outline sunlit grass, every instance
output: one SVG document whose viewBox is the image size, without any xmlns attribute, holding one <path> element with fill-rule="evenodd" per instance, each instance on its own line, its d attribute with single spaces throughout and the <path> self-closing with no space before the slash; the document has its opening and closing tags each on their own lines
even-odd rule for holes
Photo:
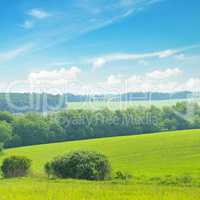
<svg viewBox="0 0 200 200">
<path fill-rule="evenodd" d="M 43 167 L 46 162 L 57 156 L 73 150 L 91 150 L 101 152 L 107 155 L 111 161 L 114 172 L 120 170 L 131 174 L 134 176 L 146 176 L 151 177 L 173 175 L 178 176 L 183 175 L 200 176 L 200 130 L 189 130 L 187 131 L 179 131 L 154 134 L 107 138 L 60 143 L 41 145 L 17 148 L 6 150 L 1 160 L 5 157 L 12 155 L 22 155 L 29 158 L 33 161 L 32 174 L 43 174 Z"/>
<path fill-rule="evenodd" d="M 166 186 L 144 185 L 127 184 L 106 182 L 94 182 L 80 181 L 70 180 L 66 181 L 60 180 L 33 179 L 32 179 L 13 179 L 9 180 L 0 180 L 0 200 L 61 200 L 126 200 L 187 200 L 199 200 L 200 194 L 200 188 L 191 187 L 187 187 L 183 188 L 174 186 Z"/>
<path fill-rule="evenodd" d="M 153 134 L 117 137 L 58 143 L 17 148 L 6 150 L 0 157 L 0 163 L 6 157 L 12 155 L 23 155 L 33 160 L 32 171 L 29 178 L 21 179 L 0 179 L 0 200 L 66 200 L 136 200 L 198 200 L 200 196 L 200 164 L 200 130 L 188 130 L 186 131 L 178 131 Z M 128 182 L 113 181 L 101 182 L 94 182 L 71 180 L 50 180 L 45 177 L 43 167 L 45 163 L 54 157 L 77 149 L 84 150 L 91 150 L 101 152 L 107 155 L 111 162 L 113 169 L 113 173 L 119 170 L 133 175 L 133 179 Z"/>
</svg>

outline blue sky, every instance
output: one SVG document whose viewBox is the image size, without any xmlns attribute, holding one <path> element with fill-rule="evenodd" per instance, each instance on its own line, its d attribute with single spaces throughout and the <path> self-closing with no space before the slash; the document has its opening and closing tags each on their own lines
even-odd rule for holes
<svg viewBox="0 0 200 200">
<path fill-rule="evenodd" d="M 155 91 L 200 90 L 200 65 L 200 12 L 200 2 L 196 0 L 187 1 L 177 0 L 75 0 L 52 0 L 12 0 L 12 2 L 5 0 L 0 0 L 0 7 L 1 19 L 0 50 L 0 91 L 34 91 L 61 92 L 86 93 L 113 93 L 135 91 Z"/>
</svg>

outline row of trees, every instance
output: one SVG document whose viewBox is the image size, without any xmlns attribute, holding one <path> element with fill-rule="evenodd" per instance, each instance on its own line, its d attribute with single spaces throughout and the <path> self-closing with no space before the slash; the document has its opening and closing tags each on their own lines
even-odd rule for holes
<svg viewBox="0 0 200 200">
<path fill-rule="evenodd" d="M 178 130 L 200 128 L 200 106 L 197 104 L 190 104 L 183 102 L 175 105 L 161 108 L 153 106 L 151 107 L 134 107 L 123 110 L 118 110 L 114 111 L 106 109 L 97 111 L 91 110 L 68 110 L 55 113 L 51 113 L 45 116 L 37 113 L 33 113 L 14 115 L 4 112 L 0 112 L 0 143 L 4 144 L 4 147 L 11 147 L 22 146 L 55 142 L 80 139 L 115 136 L 156 132 L 171 130 Z"/>
</svg>

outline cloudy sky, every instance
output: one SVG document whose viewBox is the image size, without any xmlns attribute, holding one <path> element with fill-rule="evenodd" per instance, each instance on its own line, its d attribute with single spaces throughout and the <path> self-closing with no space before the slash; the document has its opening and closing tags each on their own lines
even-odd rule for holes
<svg viewBox="0 0 200 200">
<path fill-rule="evenodd" d="M 78 94 L 89 93 L 114 93 L 136 91 L 161 91 L 200 90 L 200 1 L 194 0 L 189 1 L 177 0 L 75 0 L 28 0 L 0 0 L 0 73 L 0 91 L 39 92 L 48 92 L 55 93 L 70 92 Z"/>
</svg>

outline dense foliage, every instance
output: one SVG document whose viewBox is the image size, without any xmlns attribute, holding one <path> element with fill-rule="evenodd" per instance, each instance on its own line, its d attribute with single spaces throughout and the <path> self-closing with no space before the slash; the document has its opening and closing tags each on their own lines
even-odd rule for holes
<svg viewBox="0 0 200 200">
<path fill-rule="evenodd" d="M 16 113 L 35 112 L 44 112 L 53 110 L 57 110 L 65 107 L 65 96 L 63 95 L 54 95 L 48 94 L 42 93 L 44 94 L 30 93 L 0 93 L 0 111 L 7 111 L 12 113 Z"/>
<path fill-rule="evenodd" d="M 1 170 L 5 178 L 18 177 L 22 177 L 27 175 L 29 171 L 31 164 L 31 160 L 28 159 L 24 157 L 11 156 L 13 157 L 6 158 L 3 162 L 2 167 L 1 165 Z"/>
<path fill-rule="evenodd" d="M 85 180 L 104 180 L 110 177 L 111 175 L 111 167 L 110 163 L 107 158 L 103 155 L 98 153 L 93 152 L 81 151 L 76 151 L 78 152 L 73 152 L 65 155 L 61 157 L 56 158 L 51 162 L 46 163 L 45 168 L 46 173 L 50 176 L 50 175 L 62 178 L 87 179 Z"/>
<path fill-rule="evenodd" d="M 10 124 L 5 121 L 0 121 L 0 151 L 2 150 L 3 144 L 11 139 L 12 135 L 12 128 Z"/>
<path fill-rule="evenodd" d="M 175 105 L 161 108 L 153 106 L 151 107 L 131 107 L 126 110 L 117 110 L 115 111 L 106 109 L 100 110 L 69 110 L 52 113 L 43 116 L 42 114 L 32 113 L 16 115 L 12 115 L 4 112 L 0 114 L 0 143 L 4 143 L 5 148 L 6 147 L 24 146 L 28 145 L 48 143 L 61 141 L 83 139 L 105 137 L 124 135 L 128 135 L 145 133 L 158 132 L 170 130 L 179 130 L 200 128 L 200 108 L 199 104 L 182 102 Z"/>
</svg>

